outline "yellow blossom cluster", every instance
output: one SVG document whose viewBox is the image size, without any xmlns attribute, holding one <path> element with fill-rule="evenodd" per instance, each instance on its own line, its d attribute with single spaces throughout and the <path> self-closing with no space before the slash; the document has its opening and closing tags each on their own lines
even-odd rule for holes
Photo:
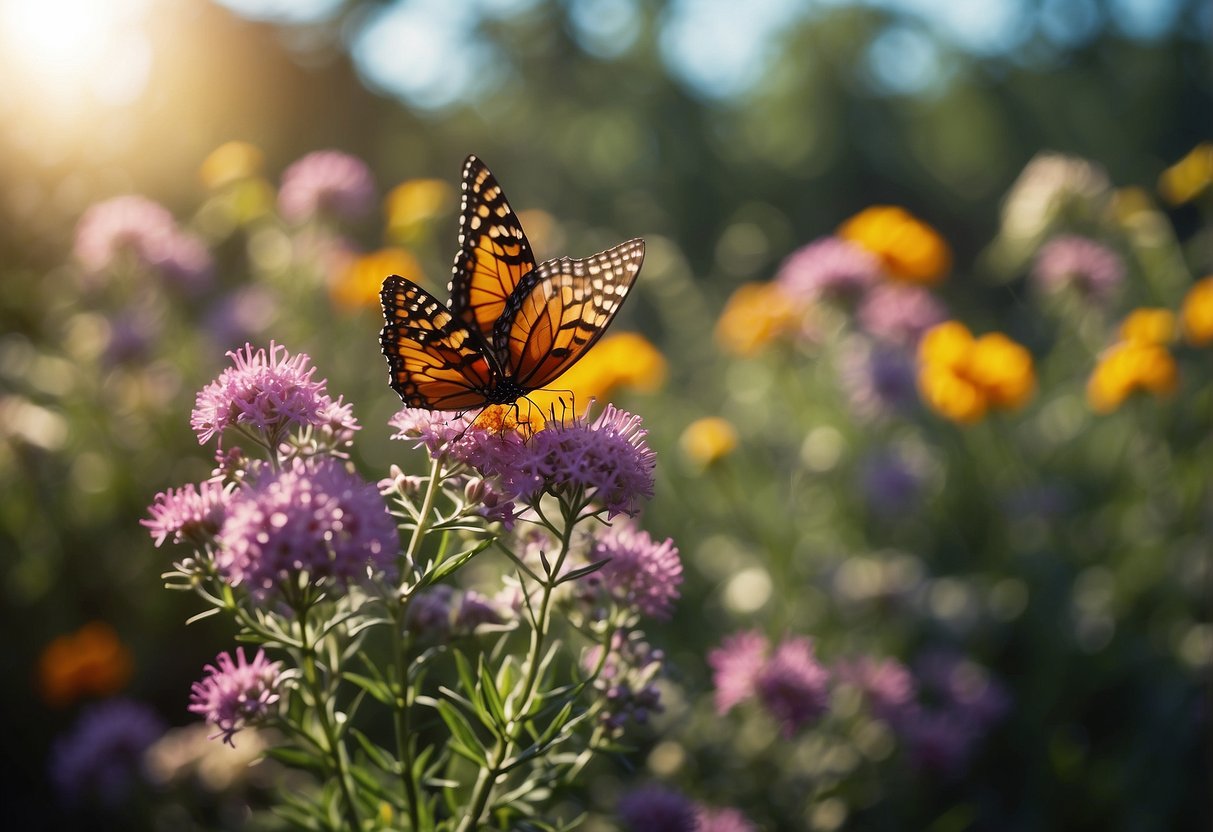
<svg viewBox="0 0 1213 832">
<path fill-rule="evenodd" d="M 1165 170 L 1161 175 L 1158 184 L 1159 192 L 1167 202 L 1177 205 L 1189 202 L 1207 190 L 1213 182 L 1213 142 L 1203 142 L 1197 146 L 1178 162 Z"/>
<path fill-rule="evenodd" d="M 680 446 L 685 456 L 692 462 L 701 467 L 707 467 L 728 455 L 737 447 L 738 437 L 735 427 L 728 421 L 720 417 L 705 417 L 694 421 L 685 428 L 680 438 Z"/>
<path fill-rule="evenodd" d="M 728 300 L 717 322 L 715 332 L 716 341 L 726 352 L 744 357 L 756 355 L 766 345 L 783 337 L 791 336 L 804 330 L 808 309 L 805 303 L 791 298 L 775 283 L 751 282 L 738 287 Z"/>
<path fill-rule="evenodd" d="M 1141 391 L 1163 396 L 1174 391 L 1178 383 L 1178 367 L 1167 346 L 1175 339 L 1176 323 L 1174 314 L 1167 309 L 1141 308 L 1131 313 L 1120 326 L 1120 340 L 1103 352 L 1088 382 L 1087 396 L 1090 406 L 1098 412 L 1105 413 L 1115 410 L 1134 392 Z"/>
<path fill-rule="evenodd" d="M 1185 339 L 1194 346 L 1206 346 L 1213 342 L 1213 274 L 1196 282 L 1185 297 L 1180 310 L 1180 319 Z"/>
<path fill-rule="evenodd" d="M 919 386 L 922 397 L 928 406 L 955 422 L 966 424 L 978 422 L 992 409 L 1015 409 L 1026 403 L 1035 390 L 1035 374 L 1031 354 L 1021 345 L 997 331 L 975 338 L 967 327 L 956 321 L 948 321 L 934 327 L 925 334 L 919 345 Z"/>
<path fill-rule="evenodd" d="M 865 209 L 842 224 L 837 231 L 839 236 L 871 252 L 880 258 L 889 277 L 912 284 L 931 285 L 939 283 L 951 268 L 952 256 L 949 246 L 936 231 L 901 207 L 884 205 L 877 205 Z"/>
<path fill-rule="evenodd" d="M 386 277 L 393 274 L 404 276 L 415 282 L 424 283 L 425 279 L 419 262 L 406 248 L 388 247 L 369 253 L 352 257 L 333 273 L 329 288 L 330 296 L 335 306 L 347 310 L 356 310 L 367 307 L 378 307 L 381 288 Z"/>
</svg>

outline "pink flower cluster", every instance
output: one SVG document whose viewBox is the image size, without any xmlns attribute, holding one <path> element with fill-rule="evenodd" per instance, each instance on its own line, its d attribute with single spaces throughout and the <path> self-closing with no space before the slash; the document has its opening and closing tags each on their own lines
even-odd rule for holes
<svg viewBox="0 0 1213 832">
<path fill-rule="evenodd" d="M 279 702 L 282 672 L 280 663 L 267 661 L 263 650 L 259 650 L 251 662 L 245 659 L 243 648 L 237 648 L 235 660 L 229 653 L 219 653 L 215 665 L 206 665 L 204 678 L 192 686 L 190 711 L 202 715 L 219 729 L 225 743 L 234 747 L 233 736 L 245 727 L 263 722 L 270 716 L 272 707 Z"/>
<path fill-rule="evenodd" d="M 213 261 L 209 250 L 201 239 L 180 229 L 169 211 L 162 206 L 142 196 L 127 195 L 117 197 L 95 204 L 85 211 L 77 226 L 73 250 L 76 257 L 89 276 L 94 277 L 120 264 L 125 256 L 142 266 L 153 269 L 185 290 L 194 291 L 205 287 L 212 277 Z"/>
<path fill-rule="evenodd" d="M 830 674 L 816 659 L 812 640 L 806 637 L 788 637 L 772 650 L 769 640 L 758 631 L 746 631 L 726 638 L 722 645 L 709 653 L 708 661 L 713 670 L 716 709 L 721 716 L 748 699 L 757 699 L 781 725 L 785 736 L 790 736 L 804 726 L 820 718 L 828 708 Z"/>
</svg>

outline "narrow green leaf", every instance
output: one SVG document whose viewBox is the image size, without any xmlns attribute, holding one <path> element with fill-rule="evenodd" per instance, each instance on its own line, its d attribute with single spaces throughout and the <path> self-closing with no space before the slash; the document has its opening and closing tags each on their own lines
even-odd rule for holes
<svg viewBox="0 0 1213 832">
<path fill-rule="evenodd" d="M 401 766 L 394 756 L 374 743 L 361 730 L 351 727 L 349 732 L 372 763 L 387 774 L 397 776 L 401 773 Z"/>
<path fill-rule="evenodd" d="M 324 761 L 301 750 L 292 748 L 278 747 L 267 749 L 266 755 L 289 767 L 310 771 L 317 774 L 326 775 L 328 768 Z"/>
<path fill-rule="evenodd" d="M 452 741 L 449 747 L 455 752 L 460 753 L 479 765 L 487 765 L 483 752 L 475 751 L 482 746 L 466 717 L 448 702 L 439 700 L 436 705 L 440 716 L 446 724 L 452 735 Z"/>
<path fill-rule="evenodd" d="M 612 558 L 604 558 L 588 565 L 568 572 L 562 576 L 556 581 L 555 585 L 559 585 L 565 583 L 575 581 L 583 577 L 596 572 Z"/>
<path fill-rule="evenodd" d="M 358 687 L 383 704 L 390 707 L 394 705 L 396 697 L 391 689 L 384 683 L 363 675 L 347 671 L 342 674 L 342 678 Z"/>
</svg>

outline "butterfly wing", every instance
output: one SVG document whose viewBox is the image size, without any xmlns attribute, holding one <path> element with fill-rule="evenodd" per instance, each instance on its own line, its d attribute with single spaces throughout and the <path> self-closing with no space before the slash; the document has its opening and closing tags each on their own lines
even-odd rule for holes
<svg viewBox="0 0 1213 832">
<path fill-rule="evenodd" d="M 493 346 L 506 377 L 524 391 L 546 387 L 584 355 L 603 333 L 612 320 L 638 275 L 644 256 L 644 240 L 634 239 L 586 259 L 561 258 L 544 262 L 524 278 L 509 300 L 493 333 Z"/>
<path fill-rule="evenodd" d="M 483 337 L 454 316 L 450 309 L 416 284 L 393 274 L 385 280 L 381 294 L 385 323 L 380 340 L 383 353 L 388 360 L 390 385 L 407 405 L 435 410 L 465 410 L 485 405 L 502 378 L 501 369 Z"/>
<path fill-rule="evenodd" d="M 503 313 L 510 298 L 523 278 L 536 268 L 534 256 L 516 215 L 508 203 L 498 182 L 483 162 L 473 155 L 465 161 L 462 177 L 463 189 L 459 237 L 460 249 L 456 256 L 450 285 L 451 309 L 469 328 L 481 334 L 486 342 L 491 339 L 495 325 Z"/>
</svg>

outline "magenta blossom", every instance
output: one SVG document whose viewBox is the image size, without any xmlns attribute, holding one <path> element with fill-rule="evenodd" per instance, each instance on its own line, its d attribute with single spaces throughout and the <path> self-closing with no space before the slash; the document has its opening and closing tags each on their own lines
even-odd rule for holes
<svg viewBox="0 0 1213 832">
<path fill-rule="evenodd" d="M 715 703 L 717 714 L 724 715 L 737 705 L 753 696 L 757 679 L 766 662 L 766 657 L 770 647 L 769 640 L 755 629 L 727 636 L 721 645 L 708 653 L 708 663 L 712 667 L 715 690 Z"/>
<path fill-rule="evenodd" d="M 218 728 L 224 742 L 234 747 L 233 737 L 239 731 L 248 726 L 262 723 L 271 716 L 273 707 L 279 702 L 282 679 L 281 663 L 267 661 L 263 650 L 259 650 L 251 662 L 246 660 L 242 646 L 236 650 L 236 659 L 226 652 L 218 654 L 215 664 L 206 666 L 204 679 L 192 685 L 190 711 L 201 715 Z"/>
<path fill-rule="evenodd" d="M 375 186 L 370 170 L 364 162 L 348 154 L 333 150 L 311 152 L 290 165 L 284 173 L 278 200 L 279 209 L 283 217 L 292 222 L 300 222 L 320 214 L 329 214 L 342 219 L 353 219 L 363 216 L 371 207 L 375 198 Z"/>
<path fill-rule="evenodd" d="M 661 786 L 649 785 L 638 789 L 624 796 L 618 803 L 617 812 L 627 832 L 694 832 L 697 828 L 696 806 L 690 799 L 678 792 Z"/>
<path fill-rule="evenodd" d="M 207 481 L 197 486 L 189 484 L 179 489 L 170 489 L 157 494 L 149 511 L 150 517 L 139 522 L 149 530 L 157 546 L 161 546 L 170 535 L 176 544 L 187 541 L 197 544 L 208 542 L 218 531 L 223 521 L 229 495 L 221 482 Z"/>
<path fill-rule="evenodd" d="M 881 279 L 881 266 L 878 258 L 862 248 L 840 238 L 831 236 L 820 239 L 793 252 L 781 265 L 775 279 L 778 284 L 790 297 L 810 301 L 826 300 L 846 303 L 856 301 Z"/>
<path fill-rule="evenodd" d="M 1033 281 L 1046 293 L 1055 293 L 1071 286 L 1081 296 L 1099 302 L 1108 301 L 1125 281 L 1125 267 L 1119 255 L 1112 249 L 1096 241 L 1076 235 L 1064 235 L 1052 239 L 1038 251 L 1032 272 Z"/>
<path fill-rule="evenodd" d="M 789 737 L 806 724 L 820 718 L 828 708 L 828 689 L 829 673 L 815 657 L 812 640 L 806 637 L 793 637 L 785 640 L 776 648 L 772 657 L 759 672 L 755 682 L 757 696 L 772 716 L 780 722 L 785 736 Z"/>
<path fill-rule="evenodd" d="M 946 308 L 926 288 L 895 283 L 882 283 L 865 295 L 857 310 L 857 320 L 862 329 L 877 339 L 907 348 L 914 348 L 925 331 L 947 318 Z"/>
<path fill-rule="evenodd" d="M 618 523 L 601 532 L 595 539 L 588 557 L 592 563 L 603 559 L 607 561 L 598 571 L 587 577 L 589 585 L 601 585 L 616 602 L 642 614 L 658 618 L 668 618 L 672 611 L 673 602 L 677 600 L 683 572 L 678 550 L 670 538 L 657 544 L 646 531 L 639 530 L 627 523 Z"/>
<path fill-rule="evenodd" d="M 700 806 L 697 813 L 698 821 L 697 832 L 757 832 L 757 828 L 738 810 L 734 808 L 712 808 L 704 806 Z"/>
<path fill-rule="evenodd" d="M 113 198 L 96 204 L 87 209 L 77 225 L 74 247 L 75 256 L 88 273 L 96 273 L 112 267 L 126 255 L 146 266 L 153 266 L 165 260 L 177 228 L 175 220 L 166 208 L 142 196 L 127 195 Z"/>
</svg>

